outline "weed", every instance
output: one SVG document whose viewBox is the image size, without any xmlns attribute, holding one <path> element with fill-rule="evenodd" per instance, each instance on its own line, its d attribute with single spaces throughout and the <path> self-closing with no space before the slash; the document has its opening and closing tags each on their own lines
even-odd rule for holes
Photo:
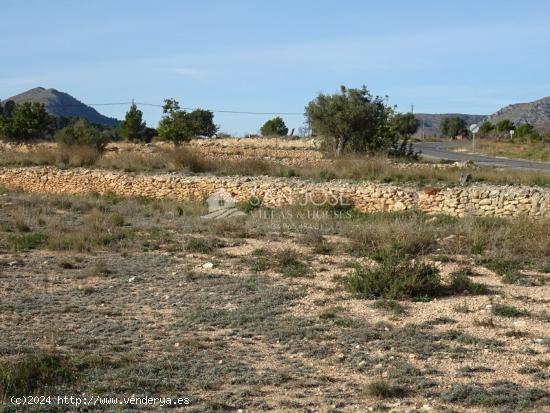
<svg viewBox="0 0 550 413">
<path fill-rule="evenodd" d="M 302 277 L 310 275 L 310 270 L 308 266 L 302 261 L 302 258 L 298 252 L 292 249 L 283 249 L 285 250 L 278 251 L 275 257 L 278 265 L 279 270 L 284 276 L 291 277 Z"/>
<path fill-rule="evenodd" d="M 13 396 L 18 396 L 31 395 L 38 391 L 42 390 L 48 386 L 61 384 L 70 382 L 75 377 L 75 368 L 68 359 L 56 353 L 42 352 L 22 356 L 15 360 L 4 361 L 0 363 L 0 400 Z"/>
<path fill-rule="evenodd" d="M 98 259 L 95 263 L 93 268 L 92 271 L 92 275 L 98 277 L 104 277 L 113 274 L 113 272 L 109 267 L 105 261 L 101 259 Z"/>
<path fill-rule="evenodd" d="M 110 218 L 113 225 L 118 226 L 123 226 L 125 223 L 124 217 L 119 213 L 116 212 L 112 214 Z"/>
<path fill-rule="evenodd" d="M 380 380 L 376 380 L 369 383 L 366 390 L 368 395 L 373 397 L 382 398 L 389 398 L 404 397 L 408 393 L 407 390 L 402 387 L 393 385 L 389 382 L 385 380 L 381 379 Z"/>
<path fill-rule="evenodd" d="M 335 172 L 328 170 L 324 169 L 319 172 L 319 177 L 321 181 L 326 182 L 336 179 L 337 177 L 336 173 L 333 173 Z"/>
<path fill-rule="evenodd" d="M 514 318 L 523 316 L 528 314 L 524 311 L 512 306 L 503 304 L 494 304 L 491 309 L 492 314 L 496 316 L 509 317 Z"/>
<path fill-rule="evenodd" d="M 5 248 L 15 251 L 26 251 L 37 248 L 43 245 L 47 242 L 47 237 L 45 234 L 38 232 L 32 233 L 25 233 L 20 235 L 16 235 L 10 234 L 7 238 L 5 244 Z"/>
<path fill-rule="evenodd" d="M 380 299 L 375 301 L 372 305 L 373 308 L 383 310 L 392 314 L 396 315 L 405 314 L 405 307 L 398 302 L 394 300 L 386 299 Z"/>
<path fill-rule="evenodd" d="M 224 245 L 221 241 L 214 239 L 195 238 L 191 238 L 186 241 L 185 247 L 186 251 L 205 254 L 209 254 L 213 252 L 218 248 Z"/>
</svg>

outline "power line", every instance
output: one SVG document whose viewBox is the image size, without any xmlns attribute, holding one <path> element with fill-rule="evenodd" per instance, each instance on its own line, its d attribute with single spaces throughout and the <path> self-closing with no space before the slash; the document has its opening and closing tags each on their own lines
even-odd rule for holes
<svg viewBox="0 0 550 413">
<path fill-rule="evenodd" d="M 106 106 L 129 105 L 133 103 L 142 106 L 157 107 L 161 108 L 164 106 L 160 104 L 149 103 L 143 102 L 135 102 L 129 101 L 127 102 L 120 102 L 98 103 L 90 103 L 86 104 L 82 103 L 78 104 L 52 104 L 47 106 L 52 107 L 78 107 L 93 106 L 91 107 L 100 106 Z M 218 113 L 257 115 L 271 115 L 294 116 L 303 116 L 303 113 L 293 112 L 268 112 L 246 111 L 227 110 L 217 109 L 209 109 L 211 112 Z M 182 109 L 187 110 L 195 110 L 200 108 L 183 107 Z"/>
</svg>

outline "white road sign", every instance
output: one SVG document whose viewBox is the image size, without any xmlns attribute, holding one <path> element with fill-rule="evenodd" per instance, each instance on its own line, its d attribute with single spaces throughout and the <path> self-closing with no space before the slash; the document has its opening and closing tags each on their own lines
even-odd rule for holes
<svg viewBox="0 0 550 413">
<path fill-rule="evenodd" d="M 474 134 L 479 132 L 479 126 L 476 124 L 471 124 L 469 128 L 472 133 L 474 133 Z"/>
</svg>

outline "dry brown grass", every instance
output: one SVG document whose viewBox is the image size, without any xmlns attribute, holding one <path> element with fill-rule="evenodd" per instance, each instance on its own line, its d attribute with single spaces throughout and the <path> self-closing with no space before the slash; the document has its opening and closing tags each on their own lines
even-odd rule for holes
<svg viewBox="0 0 550 413">
<path fill-rule="evenodd" d="M 323 181 L 334 179 L 365 180 L 398 183 L 414 183 L 420 185 L 449 184 L 455 185 L 459 183 L 461 173 L 468 172 L 472 175 L 473 181 L 500 184 L 550 186 L 550 175 L 538 172 L 508 170 L 504 171 L 493 168 L 462 168 L 456 167 L 438 168 L 425 164 L 400 164 L 381 157 L 374 156 L 364 157 L 350 157 L 328 160 L 325 166 L 314 163 L 309 164 L 306 160 L 298 166 L 290 166 L 281 162 L 247 158 L 223 159 L 203 155 L 194 150 L 192 146 L 169 147 L 165 146 L 154 147 L 150 153 L 135 150 L 129 151 L 97 153 L 94 149 L 83 147 L 69 147 L 37 146 L 25 152 L 0 151 L 0 166 L 25 166 L 52 165 L 65 168 L 81 166 L 120 170 L 131 172 L 175 172 L 249 176 L 266 175 L 284 177 L 299 177 Z"/>
<path fill-rule="evenodd" d="M 538 161 L 549 162 L 550 160 L 550 141 L 546 142 L 530 142 L 520 143 L 507 141 L 505 142 L 500 142 L 492 140 L 486 140 L 480 139 L 476 144 L 476 150 L 489 155 L 520 159 L 526 159 Z"/>
</svg>

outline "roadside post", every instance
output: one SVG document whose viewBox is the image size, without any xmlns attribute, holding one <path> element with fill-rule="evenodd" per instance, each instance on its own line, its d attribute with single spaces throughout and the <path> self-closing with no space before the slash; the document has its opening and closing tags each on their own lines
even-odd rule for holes
<svg viewBox="0 0 550 413">
<path fill-rule="evenodd" d="M 472 133 L 473 136 L 472 141 L 472 152 L 476 153 L 475 152 L 475 141 L 476 135 L 479 131 L 479 126 L 475 123 L 471 125 L 470 126 L 469 128 Z"/>
</svg>

